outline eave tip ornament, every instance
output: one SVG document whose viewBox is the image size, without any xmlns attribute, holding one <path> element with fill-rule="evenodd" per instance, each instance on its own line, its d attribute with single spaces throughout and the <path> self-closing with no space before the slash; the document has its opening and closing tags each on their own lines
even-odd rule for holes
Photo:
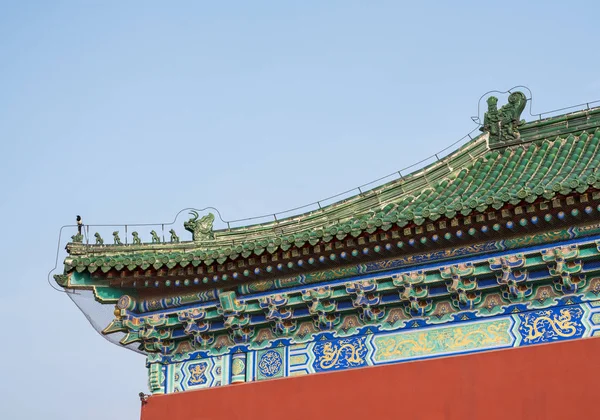
<svg viewBox="0 0 600 420">
<path fill-rule="evenodd" d="M 519 119 L 526 105 L 527 99 L 524 93 L 517 91 L 511 93 L 508 98 L 508 103 L 497 110 L 498 97 L 491 96 L 487 99 L 488 109 L 484 116 L 484 122 L 480 130 L 489 133 L 489 146 L 498 146 L 520 140 L 520 134 L 518 128 L 526 122 Z"/>
<path fill-rule="evenodd" d="M 189 220 L 184 223 L 184 228 L 192 233 L 193 240 L 194 242 L 207 240 L 214 239 L 213 224 L 215 218 L 214 214 L 210 213 L 208 215 L 204 216 L 198 220 L 199 216 L 197 211 L 192 210 L 189 214 L 193 216 Z"/>
</svg>

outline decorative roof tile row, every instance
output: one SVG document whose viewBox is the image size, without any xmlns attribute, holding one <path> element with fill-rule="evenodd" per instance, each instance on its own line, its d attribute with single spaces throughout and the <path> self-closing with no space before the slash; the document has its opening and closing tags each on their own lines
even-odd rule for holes
<svg viewBox="0 0 600 420">
<path fill-rule="evenodd" d="M 437 316 L 432 322 L 441 322 L 461 311 L 497 310 L 502 305 L 528 302 L 534 297 L 540 303 L 564 296 L 573 296 L 584 291 L 595 297 L 600 291 L 599 266 L 596 261 L 600 251 L 600 242 L 586 242 L 578 244 L 569 244 L 458 263 L 443 264 L 425 269 L 383 274 L 361 281 L 355 281 L 272 294 L 240 298 L 232 291 L 219 291 L 217 300 L 185 308 L 176 308 L 143 315 L 131 311 L 136 306 L 132 297 L 122 296 L 117 305 L 116 318 L 103 333 L 127 332 L 121 343 L 142 342 L 146 351 L 165 351 L 162 347 L 167 340 L 172 351 L 175 347 L 173 340 L 197 339 L 198 348 L 205 348 L 220 334 L 231 338 L 232 343 L 246 343 L 259 338 L 255 333 L 255 328 L 272 325 L 277 337 L 296 336 L 299 331 L 296 325 L 304 320 L 312 321 L 319 332 L 335 329 L 345 314 L 356 313 L 359 325 L 369 325 L 382 319 L 397 309 L 397 320 Z"/>
<path fill-rule="evenodd" d="M 492 209 L 497 210 L 509 204 L 532 203 L 539 199 L 550 199 L 558 195 L 568 195 L 574 192 L 583 193 L 591 188 L 600 189 L 600 128 L 591 133 L 584 131 L 561 137 L 489 151 L 470 161 L 462 167 L 456 168 L 437 181 L 428 180 L 426 188 L 407 194 L 400 194 L 401 183 L 392 184 L 380 192 L 379 207 L 364 213 L 312 227 L 304 231 L 288 235 L 267 229 L 259 239 L 249 239 L 234 245 L 208 241 L 167 244 L 131 246 L 100 246 L 70 245 L 71 255 L 65 262 L 66 270 L 91 271 L 127 270 L 181 266 L 220 263 L 227 261 L 297 248 L 307 244 L 314 245 L 375 232 L 379 230 L 385 231 L 410 224 L 421 225 L 427 221 L 464 216 Z M 482 139 L 475 139 L 470 147 L 478 147 Z M 469 155 L 470 146 L 461 153 Z"/>
</svg>

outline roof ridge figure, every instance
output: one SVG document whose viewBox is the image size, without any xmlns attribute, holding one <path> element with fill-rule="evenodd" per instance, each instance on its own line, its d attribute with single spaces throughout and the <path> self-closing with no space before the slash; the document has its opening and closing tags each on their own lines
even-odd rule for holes
<svg viewBox="0 0 600 420">
<path fill-rule="evenodd" d="M 525 120 L 520 119 L 521 114 L 525 108 L 527 101 L 526 95 L 518 90 L 509 95 L 507 104 L 503 106 L 498 110 L 497 107 L 498 98 L 492 95 L 487 99 L 488 109 L 484 116 L 484 123 L 480 130 L 489 133 L 489 144 L 491 147 L 508 143 L 512 143 L 520 140 L 520 133 L 518 128 L 525 124 Z"/>
</svg>

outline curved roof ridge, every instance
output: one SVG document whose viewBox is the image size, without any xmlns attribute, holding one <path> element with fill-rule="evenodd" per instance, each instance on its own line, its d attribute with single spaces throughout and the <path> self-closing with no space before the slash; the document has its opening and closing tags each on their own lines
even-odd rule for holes
<svg viewBox="0 0 600 420">
<path fill-rule="evenodd" d="M 78 243 L 68 245 L 69 253 L 75 257 L 65 261 L 67 271 L 75 268 L 79 271 L 97 269 L 108 270 L 117 263 L 131 268 L 156 263 L 155 253 L 175 253 L 160 257 L 171 265 L 184 260 L 199 264 L 201 260 L 207 264 L 232 258 L 284 251 L 307 244 L 316 245 L 391 229 L 403 232 L 404 226 L 417 226 L 500 209 L 507 205 L 520 205 L 567 195 L 600 190 L 600 108 L 567 116 L 559 116 L 550 121 L 528 123 L 520 127 L 521 141 L 499 147 L 489 147 L 489 134 L 482 134 L 443 158 L 401 179 L 395 180 L 318 210 L 272 222 L 213 232 L 214 238 L 192 242 L 150 243 L 126 245 L 89 246 Z M 118 262 L 119 254 L 125 255 L 122 263 Z"/>
<path fill-rule="evenodd" d="M 246 236 L 254 231 L 262 231 L 266 229 L 287 229 L 295 224 L 302 224 L 304 229 L 309 226 L 302 223 L 311 218 L 324 218 L 318 216 L 332 216 L 329 222 L 333 224 L 350 216 L 344 214 L 343 209 L 349 206 L 357 205 L 361 209 L 360 203 L 366 205 L 362 211 L 368 211 L 367 206 L 377 204 L 383 206 L 391 200 L 399 198 L 395 189 L 399 189 L 401 195 L 413 193 L 417 190 L 421 195 L 432 181 L 441 181 L 452 173 L 458 174 L 457 169 L 466 168 L 466 163 L 474 161 L 484 153 L 490 150 L 487 133 L 483 133 L 470 140 L 449 154 L 437 160 L 406 175 L 401 175 L 398 170 L 399 178 L 376 186 L 364 192 L 361 188 L 394 175 L 383 176 L 377 180 L 325 199 L 289 210 L 273 214 L 275 220 L 215 230 L 216 241 L 225 237 L 230 240 L 241 232 Z M 521 146 L 526 148 L 528 143 L 542 139 L 548 140 L 547 136 L 540 137 L 540 131 L 543 135 L 548 130 L 547 126 L 551 125 L 550 129 L 556 130 L 555 124 L 565 122 L 568 127 L 568 121 L 583 116 L 600 113 L 600 107 L 588 108 L 525 123 L 520 130 L 522 134 L 521 139 L 513 144 L 508 144 L 500 147 L 506 147 Z M 311 206 L 312 205 L 320 207 L 305 212 L 278 219 L 276 216 Z M 355 190 L 357 194 L 321 207 L 322 202 L 341 196 Z M 376 203 L 371 200 L 366 200 L 374 194 L 381 195 L 393 192 L 393 196 L 385 197 Z M 227 224 L 255 220 L 270 216 L 265 215 L 226 222 Z M 414 166 L 436 156 L 434 155 L 408 167 Z M 438 172 L 432 179 L 428 179 L 428 174 Z M 438 170 L 445 166 L 450 170 L 446 172 Z M 476 130 L 472 131 L 456 143 L 467 137 Z M 290 229 L 288 233 L 292 233 L 298 229 Z M 335 213 L 342 213 L 339 217 Z"/>
<path fill-rule="evenodd" d="M 225 239 L 230 242 L 240 232 L 246 238 L 253 231 L 276 230 L 280 233 L 283 228 L 286 234 L 292 234 L 296 231 L 303 230 L 315 224 L 322 226 L 323 222 L 333 224 L 367 212 L 373 211 L 374 207 L 382 208 L 387 204 L 404 196 L 411 194 L 416 197 L 449 175 L 461 169 L 478 157 L 488 151 L 487 144 L 487 132 L 474 138 L 446 156 L 409 174 L 349 197 L 320 208 L 285 218 L 262 223 L 215 230 L 215 243 Z M 352 206 L 352 212 L 346 212 L 347 208 Z"/>
<path fill-rule="evenodd" d="M 469 166 L 479 158 L 487 159 L 484 154 L 491 151 L 498 152 L 497 158 L 505 154 L 499 147 L 490 148 L 488 143 L 489 133 L 482 133 L 446 156 L 409 174 L 318 209 L 312 210 L 285 218 L 267 222 L 217 230 L 215 232 L 215 242 L 236 242 L 242 237 L 246 240 L 258 239 L 253 235 L 262 236 L 268 231 L 281 235 L 295 233 L 317 227 L 331 226 L 358 216 L 376 212 L 403 197 L 415 200 L 446 180 L 455 181 L 462 171 L 467 174 Z M 541 140 L 552 142 L 559 138 L 564 145 L 568 136 L 560 136 L 575 131 L 582 132 L 580 125 L 571 122 L 579 120 L 589 120 L 591 115 L 600 115 L 600 107 L 596 107 L 525 123 L 521 130 L 522 136 L 518 142 L 501 146 L 512 154 L 519 153 L 519 155 L 526 153 L 531 143 Z M 430 207 L 430 203 L 425 203 L 423 209 Z M 506 190 L 506 183 L 500 185 Z M 594 129 L 599 123 L 593 122 Z M 547 138 L 555 137 L 552 141 Z M 573 126 L 569 127 L 570 122 Z"/>
</svg>

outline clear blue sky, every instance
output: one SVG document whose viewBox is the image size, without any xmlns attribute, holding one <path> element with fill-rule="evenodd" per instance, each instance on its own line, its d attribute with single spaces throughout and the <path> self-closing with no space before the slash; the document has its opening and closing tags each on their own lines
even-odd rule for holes
<svg viewBox="0 0 600 420">
<path fill-rule="evenodd" d="M 479 96 L 491 89 L 504 90 L 523 83 L 534 91 L 534 113 L 600 99 L 598 1 L 422 2 L 382 1 L 250 1 L 213 2 L 191 1 L 0 1 L 0 216 L 5 226 L 0 255 L 3 263 L 0 315 L 4 321 L 1 336 L 0 419 L 136 419 L 139 415 L 138 391 L 147 391 L 144 358 L 107 342 L 96 333 L 70 299 L 48 287 L 45 276 L 54 263 L 58 229 L 81 213 L 86 223 L 141 223 L 170 220 L 182 208 L 216 206 L 228 220 L 275 212 L 323 198 L 407 166 L 454 142 L 472 129 Z"/>
</svg>

